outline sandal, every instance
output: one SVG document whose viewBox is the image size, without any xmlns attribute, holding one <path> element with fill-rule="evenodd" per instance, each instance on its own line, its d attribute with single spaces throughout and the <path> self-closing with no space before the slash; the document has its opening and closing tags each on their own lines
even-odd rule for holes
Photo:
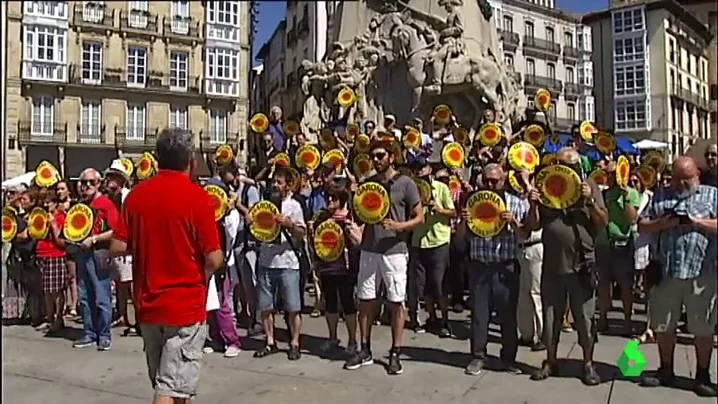
<svg viewBox="0 0 718 404">
<path fill-rule="evenodd" d="M 253 357 L 256 358 L 262 358 L 275 354 L 279 352 L 279 350 L 276 345 L 277 344 L 273 344 L 271 345 L 267 345 L 262 349 L 255 352 L 254 351 Z"/>
</svg>

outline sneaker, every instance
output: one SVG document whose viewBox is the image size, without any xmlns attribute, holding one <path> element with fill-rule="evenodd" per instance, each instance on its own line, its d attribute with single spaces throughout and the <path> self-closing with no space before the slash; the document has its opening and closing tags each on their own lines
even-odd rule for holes
<svg viewBox="0 0 718 404">
<path fill-rule="evenodd" d="M 337 340 L 326 340 L 320 347 L 320 351 L 324 353 L 327 353 L 332 351 L 338 348 L 340 343 L 340 340 L 336 339 Z"/>
<path fill-rule="evenodd" d="M 543 361 L 541 368 L 536 370 L 531 374 L 530 379 L 536 381 L 540 381 L 545 380 L 552 376 L 558 375 L 558 368 L 556 364 L 551 364 L 547 361 Z"/>
<path fill-rule="evenodd" d="M 98 350 L 101 351 L 109 351 L 111 348 L 111 341 L 108 339 L 101 339 L 98 344 Z"/>
<path fill-rule="evenodd" d="M 480 374 L 482 371 L 484 367 L 484 360 L 479 358 L 475 358 L 470 361 L 470 362 L 466 367 L 464 371 L 465 374 L 474 376 Z"/>
<path fill-rule="evenodd" d="M 89 347 L 95 345 L 95 340 L 87 336 L 86 336 L 84 337 L 83 337 L 78 340 L 74 341 L 73 345 L 73 348 L 84 348 Z"/>
<path fill-rule="evenodd" d="M 453 335 L 449 326 L 448 323 L 444 322 L 445 323 L 442 323 L 438 332 L 438 336 L 441 338 L 451 338 Z"/>
<path fill-rule="evenodd" d="M 241 353 L 241 349 L 237 346 L 232 345 L 234 346 L 230 346 L 225 350 L 224 355 L 225 358 L 232 358 L 236 357 Z"/>
<path fill-rule="evenodd" d="M 426 328 L 419 321 L 415 320 L 409 323 L 408 328 L 413 331 L 417 334 L 422 334 L 426 332 Z"/>
<path fill-rule="evenodd" d="M 533 352 L 538 352 L 546 350 L 546 347 L 544 343 L 540 341 L 537 342 L 532 344 L 530 350 Z"/>
<path fill-rule="evenodd" d="M 594 365 L 592 364 L 585 364 L 583 369 L 582 382 L 587 386 L 593 386 L 600 385 L 601 381 L 600 377 L 597 372 Z"/>
<path fill-rule="evenodd" d="M 674 372 L 672 368 L 663 367 L 659 367 L 654 374 L 643 377 L 640 382 L 640 385 L 644 387 L 656 387 L 660 386 L 671 387 L 675 384 L 676 378 Z"/>
<path fill-rule="evenodd" d="M 357 343 L 352 343 L 347 346 L 344 352 L 347 357 L 350 357 L 354 355 L 358 352 L 358 347 Z"/>
<path fill-rule="evenodd" d="M 42 332 L 46 331 L 50 329 L 51 325 L 49 322 L 42 322 L 42 323 L 34 327 L 36 331 Z"/>
<path fill-rule="evenodd" d="M 399 375 L 403 373 L 403 367 L 400 360 L 398 353 L 394 352 L 390 352 L 388 366 L 388 375 Z"/>
<path fill-rule="evenodd" d="M 300 359 L 301 357 L 300 347 L 292 345 L 289 350 L 288 353 L 288 359 L 291 361 L 295 361 Z"/>
<path fill-rule="evenodd" d="M 349 370 L 355 370 L 360 368 L 360 367 L 373 364 L 373 358 L 371 352 L 365 349 L 361 349 L 346 361 L 344 365 L 344 369 Z"/>
<path fill-rule="evenodd" d="M 705 370 L 706 371 L 700 371 L 696 375 L 693 386 L 694 393 L 700 397 L 717 397 L 717 389 L 715 384 L 711 383 L 709 371 Z"/>
<path fill-rule="evenodd" d="M 203 346 L 203 353 L 208 354 L 214 353 L 215 351 L 213 347 L 209 346 L 205 346 L 204 348 Z"/>
<path fill-rule="evenodd" d="M 519 366 L 517 365 L 515 361 L 507 361 L 501 360 L 499 365 L 498 370 L 501 371 L 508 373 L 512 375 L 521 375 L 523 372 Z"/>
</svg>

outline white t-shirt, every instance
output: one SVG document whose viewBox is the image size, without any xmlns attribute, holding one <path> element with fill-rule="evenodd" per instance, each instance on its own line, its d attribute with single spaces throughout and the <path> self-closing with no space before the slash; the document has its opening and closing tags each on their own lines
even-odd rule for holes
<svg viewBox="0 0 718 404">
<path fill-rule="evenodd" d="M 240 223 L 240 215 L 237 209 L 232 208 L 224 218 L 225 244 L 225 251 L 233 251 L 233 247 L 237 236 Z M 229 253 L 226 264 L 229 268 L 235 265 L 235 258 L 233 253 Z"/>
<path fill-rule="evenodd" d="M 268 268 L 279 269 L 294 269 L 299 270 L 299 261 L 297 256 L 290 243 L 282 233 L 288 232 L 283 230 L 279 237 L 281 242 L 277 243 L 262 243 L 260 246 L 260 252 L 258 260 L 258 265 Z M 281 210 L 282 214 L 286 216 L 296 225 L 305 227 L 303 212 L 300 203 L 291 197 L 287 197 L 282 203 Z M 293 240 L 294 245 L 299 249 L 299 242 Z"/>
</svg>

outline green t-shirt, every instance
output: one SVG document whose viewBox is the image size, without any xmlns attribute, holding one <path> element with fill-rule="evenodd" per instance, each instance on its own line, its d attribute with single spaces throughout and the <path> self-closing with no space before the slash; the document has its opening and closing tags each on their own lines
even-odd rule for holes
<svg viewBox="0 0 718 404">
<path fill-rule="evenodd" d="M 593 170 L 593 166 L 591 162 L 587 156 L 581 155 L 580 160 L 580 165 L 584 175 L 588 176 L 591 172 Z"/>
<path fill-rule="evenodd" d="M 441 246 L 450 242 L 451 234 L 450 218 L 427 209 L 425 212 L 425 222 L 413 231 L 412 240 L 412 245 L 422 249 L 433 248 Z M 445 209 L 455 209 L 450 189 L 447 185 L 441 182 L 431 180 L 433 200 L 440 206 Z"/>
<path fill-rule="evenodd" d="M 625 212 L 625 203 L 628 202 L 637 209 L 640 207 L 641 197 L 640 193 L 635 188 L 629 188 L 627 197 L 625 199 L 620 188 L 615 187 L 605 190 L 604 199 L 609 215 L 609 220 L 605 232 L 599 232 L 598 236 L 603 239 L 600 241 L 607 242 L 609 238 L 612 241 L 626 241 L 632 236 L 633 226 L 629 221 Z"/>
</svg>

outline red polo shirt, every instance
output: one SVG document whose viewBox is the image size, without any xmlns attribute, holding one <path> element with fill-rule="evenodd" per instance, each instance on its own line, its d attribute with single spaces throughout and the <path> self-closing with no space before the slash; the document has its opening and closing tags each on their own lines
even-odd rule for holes
<svg viewBox="0 0 718 404">
<path fill-rule="evenodd" d="M 135 302 L 138 319 L 141 323 L 182 326 L 198 323 L 206 320 L 207 283 L 204 272 L 204 255 L 221 248 L 210 197 L 202 187 L 191 182 L 189 176 L 183 173 L 161 169 L 157 176 L 148 179 L 136 186 L 126 198 L 118 225 L 114 232 L 114 237 L 127 243 L 133 257 L 134 269 L 133 273 Z"/>
</svg>

